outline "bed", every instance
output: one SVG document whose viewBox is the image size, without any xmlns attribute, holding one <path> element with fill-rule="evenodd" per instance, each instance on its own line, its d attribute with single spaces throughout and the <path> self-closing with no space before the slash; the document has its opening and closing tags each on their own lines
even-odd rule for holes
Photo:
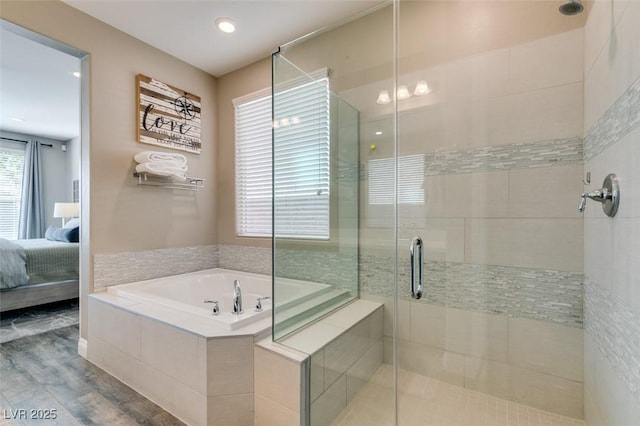
<svg viewBox="0 0 640 426">
<path fill-rule="evenodd" d="M 79 297 L 79 243 L 73 242 L 53 241 L 48 239 L 10 240 L 0 239 L 0 312 L 17 309 Z"/>
</svg>

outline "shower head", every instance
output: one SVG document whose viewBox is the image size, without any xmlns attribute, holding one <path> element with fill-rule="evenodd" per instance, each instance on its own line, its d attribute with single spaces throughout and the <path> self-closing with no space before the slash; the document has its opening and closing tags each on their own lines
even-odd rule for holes
<svg viewBox="0 0 640 426">
<path fill-rule="evenodd" d="M 584 10 L 584 6 L 582 4 L 581 0 L 568 0 L 559 6 L 559 10 L 561 14 L 568 15 L 576 15 L 580 13 Z"/>
</svg>

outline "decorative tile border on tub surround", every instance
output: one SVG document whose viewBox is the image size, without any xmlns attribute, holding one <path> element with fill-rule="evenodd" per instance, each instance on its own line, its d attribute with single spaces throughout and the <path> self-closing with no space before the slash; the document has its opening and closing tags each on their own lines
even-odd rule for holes
<svg viewBox="0 0 640 426">
<path fill-rule="evenodd" d="M 600 351 L 607 359 L 622 382 L 626 384 L 636 400 L 640 403 L 640 316 L 622 300 L 617 296 L 607 291 L 588 278 L 585 282 L 585 330 L 595 341 Z"/>
<path fill-rule="evenodd" d="M 221 268 L 239 271 L 261 274 L 270 275 L 272 269 L 271 248 L 222 244 L 219 244 L 219 267 Z"/>
<path fill-rule="evenodd" d="M 425 295 L 418 302 L 504 315 L 511 317 L 536 319 L 579 328 L 583 327 L 583 275 L 579 273 L 501 266 L 432 261 L 425 261 Z M 360 256 L 360 290 L 364 293 L 388 297 L 392 295 L 393 269 L 392 258 L 384 256 Z M 410 300 L 408 292 L 403 290 L 409 279 L 409 271 L 408 262 L 401 262 L 400 281 L 400 299 Z"/>
<path fill-rule="evenodd" d="M 330 284 L 340 288 L 347 289 L 356 292 L 358 284 L 358 261 L 356 255 L 339 252 L 316 251 L 310 250 L 277 250 L 276 264 L 278 276 L 306 281 L 320 282 L 324 284 Z"/>
<path fill-rule="evenodd" d="M 277 261 L 278 275 L 283 277 L 317 282 L 320 280 L 324 283 L 350 289 L 357 287 L 358 273 L 356 266 L 356 256 L 332 252 L 301 250 L 278 250 L 278 257 Z M 270 248 L 219 244 L 220 268 L 271 275 L 272 260 Z"/>
<path fill-rule="evenodd" d="M 425 175 L 438 175 L 494 171 L 514 169 L 557 166 L 578 165 L 583 164 L 583 142 L 581 138 L 572 138 L 531 142 L 507 145 L 483 147 L 464 151 L 452 151 L 438 152 L 425 154 Z"/>
<path fill-rule="evenodd" d="M 94 290 L 99 291 L 113 285 L 128 283 L 218 267 L 218 245 L 206 245 L 202 246 L 160 249 L 146 251 L 99 254 L 94 255 Z"/>
<path fill-rule="evenodd" d="M 640 77 L 629 86 L 629 87 L 599 119 L 588 131 L 584 143 L 584 154 L 585 162 L 604 151 L 607 147 L 615 143 L 640 124 Z"/>
</svg>

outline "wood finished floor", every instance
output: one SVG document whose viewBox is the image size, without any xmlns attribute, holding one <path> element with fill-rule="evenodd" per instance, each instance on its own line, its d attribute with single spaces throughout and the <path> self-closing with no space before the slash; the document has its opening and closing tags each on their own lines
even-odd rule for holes
<svg viewBox="0 0 640 426">
<path fill-rule="evenodd" d="M 22 309 L 0 313 L 0 343 L 5 343 L 20 338 L 43 333 L 48 331 L 78 324 L 79 320 L 79 306 L 78 299 L 69 300 L 58 302 Z"/>
<path fill-rule="evenodd" d="M 77 354 L 78 326 L 74 325 L 10 341 L 0 346 L 0 425 L 106 425 L 184 425 L 180 421 L 160 407 L 84 359 Z M 57 416 L 56 420 L 16 420 L 6 419 L 19 409 L 26 409 L 28 414 L 30 409 L 56 410 Z"/>
</svg>

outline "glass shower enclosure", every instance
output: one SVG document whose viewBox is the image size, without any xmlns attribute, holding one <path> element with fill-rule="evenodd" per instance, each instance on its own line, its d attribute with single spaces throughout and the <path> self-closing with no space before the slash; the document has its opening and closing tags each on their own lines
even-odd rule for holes
<svg viewBox="0 0 640 426">
<path fill-rule="evenodd" d="M 384 354 L 375 374 L 356 396 L 339 393 L 335 395 L 335 415 L 319 424 L 361 425 L 506 424 L 535 418 L 541 424 L 583 425 L 583 218 L 575 211 L 577 197 L 583 190 L 583 30 L 587 13 L 569 18 L 558 13 L 558 5 L 551 1 L 485 2 L 394 1 L 282 47 L 273 59 L 274 93 L 274 232 L 274 336 L 276 340 L 356 297 L 384 304 Z M 314 142 L 318 150 L 307 167 L 314 185 L 302 205 L 310 208 L 328 201 L 328 233 L 298 239 L 283 233 L 292 227 L 277 210 L 288 202 L 278 170 L 287 170 L 286 149 L 297 140 L 285 135 L 292 105 L 301 103 L 319 111 L 315 95 L 328 91 L 330 112 L 327 124 L 316 116 Z M 280 300 L 286 301 L 287 279 L 308 280 L 344 294 L 334 302 L 301 315 L 279 308 Z M 318 133 L 330 134 L 329 148 L 320 147 Z M 314 88 L 303 95 L 292 88 L 302 83 Z M 416 291 L 421 276 L 423 289 Z"/>
</svg>

